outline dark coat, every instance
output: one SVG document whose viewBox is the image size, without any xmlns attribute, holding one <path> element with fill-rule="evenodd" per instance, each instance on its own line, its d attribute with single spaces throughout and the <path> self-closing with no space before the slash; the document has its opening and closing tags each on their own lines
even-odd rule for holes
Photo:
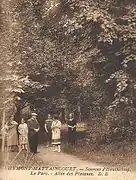
<svg viewBox="0 0 136 180">
<path fill-rule="evenodd" d="M 40 128 L 39 124 L 36 118 L 37 117 L 32 117 L 27 121 L 28 129 L 28 136 L 32 136 L 36 134 L 37 132 L 33 129 L 37 129 Z"/>
</svg>

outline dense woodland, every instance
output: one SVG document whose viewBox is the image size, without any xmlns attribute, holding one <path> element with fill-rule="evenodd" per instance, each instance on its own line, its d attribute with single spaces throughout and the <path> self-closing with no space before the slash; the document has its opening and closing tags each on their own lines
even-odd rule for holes
<svg viewBox="0 0 136 180">
<path fill-rule="evenodd" d="M 60 112 L 63 120 L 66 120 L 69 112 L 74 111 L 78 121 L 86 121 L 91 124 L 94 128 L 91 134 L 96 133 L 101 137 L 106 137 L 106 141 L 110 139 L 110 141 L 117 140 L 134 140 L 136 132 L 136 4 L 135 0 L 7 0 L 1 0 L 0 5 L 0 94 L 0 101 L 1 121 L 1 123 L 4 117 L 7 121 L 13 114 L 18 118 L 20 114 L 28 117 L 29 108 L 36 111 L 39 117 L 39 121 L 45 119 L 48 113 L 53 113 Z"/>
</svg>

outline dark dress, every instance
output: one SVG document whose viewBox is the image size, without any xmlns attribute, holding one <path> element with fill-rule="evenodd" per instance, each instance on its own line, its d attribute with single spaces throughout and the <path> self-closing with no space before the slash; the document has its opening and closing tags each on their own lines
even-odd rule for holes
<svg viewBox="0 0 136 180">
<path fill-rule="evenodd" d="M 49 131 L 47 132 L 46 133 L 46 139 L 50 146 L 51 143 L 52 137 L 52 132 L 51 125 L 53 120 L 51 119 L 47 119 L 45 122 L 47 130 Z"/>
<path fill-rule="evenodd" d="M 38 139 L 38 132 L 37 132 L 33 129 L 38 129 L 39 128 L 39 124 L 36 118 L 32 118 L 30 119 L 29 119 L 27 123 L 28 127 L 28 139 L 29 143 L 30 151 L 34 153 L 37 153 Z"/>
<path fill-rule="evenodd" d="M 73 118 L 72 122 L 70 119 L 67 124 L 68 126 L 68 142 L 73 145 L 75 144 L 76 140 L 76 122 Z M 73 127 L 73 128 L 72 129 L 72 127 Z"/>
</svg>

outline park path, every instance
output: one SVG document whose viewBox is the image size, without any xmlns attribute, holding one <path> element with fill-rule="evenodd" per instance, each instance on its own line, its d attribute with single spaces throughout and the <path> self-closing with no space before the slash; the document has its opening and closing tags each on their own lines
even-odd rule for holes
<svg viewBox="0 0 136 180">
<path fill-rule="evenodd" d="M 67 171 L 52 171 L 50 168 L 50 172 L 48 169 L 49 174 L 48 175 L 42 174 L 43 172 L 47 173 L 47 171 L 40 171 L 42 170 L 36 171 L 32 171 L 33 175 L 32 176 L 31 171 L 8 171 L 8 176 L 6 172 L 3 172 L 3 176 L 4 178 L 2 180 L 28 180 L 40 180 L 51 179 L 59 180 L 63 179 L 70 180 L 135 180 L 136 178 L 136 173 L 134 172 L 128 171 L 130 172 L 122 171 L 109 171 L 107 176 L 104 176 L 107 171 L 94 170 L 89 173 L 93 173 L 88 176 L 83 176 L 79 173 L 81 173 L 85 172 L 86 173 L 90 171 L 83 171 L 87 168 L 102 169 L 104 168 L 104 166 L 80 159 L 79 158 L 69 154 L 67 154 L 63 152 L 59 153 L 57 152 L 53 152 L 53 151 L 52 147 L 48 148 L 44 147 L 46 146 L 41 146 L 39 149 L 40 153 L 36 155 L 38 159 L 42 160 L 48 167 L 76 167 L 76 171 L 71 171 L 69 172 L 74 174 L 69 175 L 68 176 Z M 103 174 L 103 176 L 98 176 L 98 172 Z M 57 174 L 56 176 L 56 172 L 60 173 L 59 175 Z M 65 173 L 66 174 L 61 174 L 61 173 Z M 37 172 L 36 173 L 36 174 L 33 173 Z"/>
</svg>

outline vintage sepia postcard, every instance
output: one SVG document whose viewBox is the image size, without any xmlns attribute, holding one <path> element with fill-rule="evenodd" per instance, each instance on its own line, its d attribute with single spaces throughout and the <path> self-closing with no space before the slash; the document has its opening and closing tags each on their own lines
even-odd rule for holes
<svg viewBox="0 0 136 180">
<path fill-rule="evenodd" d="M 135 0 L 0 0 L 0 115 L 0 180 L 39 180 L 52 179 L 59 180 L 63 179 L 70 180 L 136 180 L 136 4 Z"/>
</svg>

